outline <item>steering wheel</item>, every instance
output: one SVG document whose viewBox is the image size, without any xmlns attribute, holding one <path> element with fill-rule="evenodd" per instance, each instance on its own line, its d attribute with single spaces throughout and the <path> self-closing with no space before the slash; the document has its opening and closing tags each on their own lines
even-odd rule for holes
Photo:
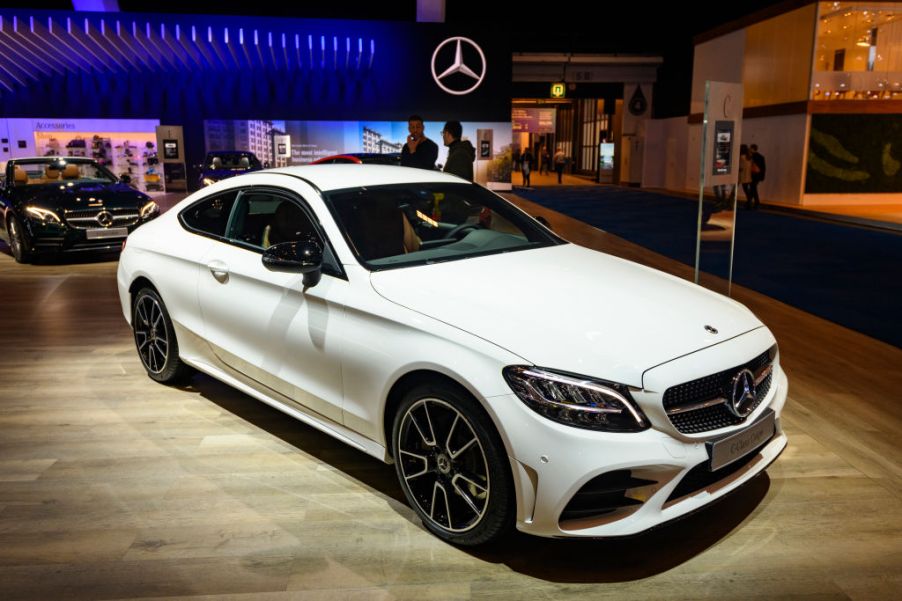
<svg viewBox="0 0 902 601">
<path fill-rule="evenodd" d="M 471 230 L 479 229 L 482 227 L 478 224 L 470 223 L 463 223 L 453 228 L 446 233 L 443 237 L 443 239 L 450 239 L 454 238 L 460 240 L 465 236 L 461 233 Z"/>
</svg>

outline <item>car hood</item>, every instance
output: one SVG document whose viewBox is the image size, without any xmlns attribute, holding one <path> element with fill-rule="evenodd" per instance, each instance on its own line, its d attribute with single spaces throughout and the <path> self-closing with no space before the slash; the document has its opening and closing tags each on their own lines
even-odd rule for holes
<svg viewBox="0 0 902 601">
<path fill-rule="evenodd" d="M 535 365 L 568 371 L 641 387 L 644 370 L 763 326 L 747 308 L 728 298 L 659 271 L 571 244 L 420 266 L 371 273 L 372 287 L 384 298 L 495 343 Z M 706 331 L 706 324 L 717 330 L 717 335 Z"/>
<path fill-rule="evenodd" d="M 33 185 L 16 190 L 17 199 L 24 204 L 33 205 L 56 211 L 95 208 L 99 208 L 101 204 L 106 208 L 139 208 L 149 200 L 148 196 L 123 183 L 105 184 L 86 182 L 69 185 L 64 181 L 59 184 Z"/>
</svg>

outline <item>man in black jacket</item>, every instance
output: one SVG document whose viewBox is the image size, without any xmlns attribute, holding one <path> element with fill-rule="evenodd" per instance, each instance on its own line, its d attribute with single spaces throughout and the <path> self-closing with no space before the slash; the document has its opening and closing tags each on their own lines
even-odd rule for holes
<svg viewBox="0 0 902 601">
<path fill-rule="evenodd" d="M 462 141 L 462 124 L 457 121 L 450 121 L 445 124 L 442 134 L 444 143 L 449 149 L 448 158 L 444 167 L 444 172 L 453 174 L 472 182 L 474 176 L 473 163 L 475 156 L 475 149 L 469 141 Z"/>
<path fill-rule="evenodd" d="M 401 153 L 401 166 L 413 167 L 431 170 L 435 168 L 435 164 L 438 154 L 438 145 L 424 136 L 424 121 L 420 115 L 411 115 L 408 120 L 409 135 Z"/>
</svg>

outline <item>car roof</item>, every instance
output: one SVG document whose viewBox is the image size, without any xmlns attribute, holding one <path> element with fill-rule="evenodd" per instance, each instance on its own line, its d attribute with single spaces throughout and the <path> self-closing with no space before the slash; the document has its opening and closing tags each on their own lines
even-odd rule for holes
<svg viewBox="0 0 902 601">
<path fill-rule="evenodd" d="M 470 183 L 458 177 L 438 171 L 389 165 L 363 164 L 329 164 L 294 166 L 269 170 L 271 172 L 295 176 L 309 181 L 323 191 L 369 186 L 411 183 Z"/>
</svg>

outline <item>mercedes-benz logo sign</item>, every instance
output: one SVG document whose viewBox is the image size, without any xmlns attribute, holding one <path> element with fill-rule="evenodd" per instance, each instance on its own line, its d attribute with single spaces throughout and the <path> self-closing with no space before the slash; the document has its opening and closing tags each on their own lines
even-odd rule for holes
<svg viewBox="0 0 902 601">
<path fill-rule="evenodd" d="M 482 83 L 488 68 L 483 50 L 473 41 L 464 37 L 457 36 L 446 39 L 438 45 L 433 54 L 431 64 L 433 78 L 439 87 L 446 92 L 453 95 L 465 95 L 473 91 Z M 442 64 L 443 69 L 439 71 L 438 59 L 440 53 L 445 46 L 450 44 L 455 44 L 453 60 L 449 66 L 445 66 L 446 62 Z M 463 48 L 464 44 L 473 48 L 478 55 L 480 64 L 465 64 Z M 468 88 L 465 84 L 470 80 L 475 80 Z M 466 77 L 451 78 L 456 74 L 461 74 Z M 444 53 L 443 59 L 451 54 Z"/>
<path fill-rule="evenodd" d="M 718 330 L 712 326 L 708 325 L 705 325 L 704 328 L 708 333 L 713 334 L 718 334 Z"/>
<path fill-rule="evenodd" d="M 728 407 L 731 412 L 738 417 L 744 418 L 750 414 L 754 408 L 757 399 L 754 374 L 748 369 L 743 369 L 733 378 L 732 385 L 732 394 Z"/>
<path fill-rule="evenodd" d="M 98 213 L 96 217 L 96 222 L 103 227 L 109 227 L 113 224 L 114 218 L 112 214 L 108 211 L 104 210 Z"/>
</svg>

